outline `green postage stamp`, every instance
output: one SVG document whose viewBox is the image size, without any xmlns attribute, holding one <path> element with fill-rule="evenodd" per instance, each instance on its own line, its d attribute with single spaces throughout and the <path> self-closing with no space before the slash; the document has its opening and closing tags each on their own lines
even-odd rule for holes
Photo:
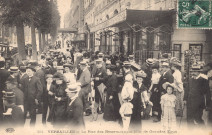
<svg viewBox="0 0 212 135">
<path fill-rule="evenodd" d="M 212 29 L 212 0 L 178 0 L 178 7 L 177 20 L 177 24 L 178 28 L 193 28 L 208 29 Z"/>
</svg>

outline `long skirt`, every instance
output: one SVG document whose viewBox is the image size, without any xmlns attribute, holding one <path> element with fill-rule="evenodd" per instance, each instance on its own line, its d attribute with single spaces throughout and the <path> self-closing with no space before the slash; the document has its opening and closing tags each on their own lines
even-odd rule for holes
<svg viewBox="0 0 212 135">
<path fill-rule="evenodd" d="M 157 86 L 159 85 L 155 84 L 154 84 L 151 91 L 152 91 L 151 98 L 150 96 L 150 101 L 153 103 L 152 112 L 159 112 L 160 110 L 160 105 L 161 107 L 160 102 L 160 98 L 161 96 L 159 91 L 158 93 Z"/>
<path fill-rule="evenodd" d="M 181 92 L 177 91 L 175 92 L 176 100 L 176 105 L 175 110 L 176 116 L 182 117 L 183 115 L 183 107 L 184 109 L 183 105 L 184 91 Z"/>
<path fill-rule="evenodd" d="M 115 121 L 120 118 L 119 110 L 120 106 L 119 100 L 118 98 L 118 94 L 114 94 L 113 99 L 109 100 L 109 96 L 106 97 L 106 101 L 104 109 L 104 113 L 103 118 L 108 121 Z"/>
</svg>

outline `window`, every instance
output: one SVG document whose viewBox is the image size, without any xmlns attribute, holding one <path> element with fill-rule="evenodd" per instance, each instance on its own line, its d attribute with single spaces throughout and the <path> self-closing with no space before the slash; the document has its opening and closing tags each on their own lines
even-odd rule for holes
<svg viewBox="0 0 212 135">
<path fill-rule="evenodd" d="M 202 59 L 202 44 L 189 44 L 189 50 L 191 50 L 193 52 L 195 60 L 197 61 L 201 61 Z"/>
<path fill-rule="evenodd" d="M 109 15 L 106 15 L 106 19 L 108 20 L 109 19 Z"/>
<path fill-rule="evenodd" d="M 180 44 L 174 44 L 173 49 L 173 56 L 179 59 L 180 61 L 181 59 L 181 49 L 182 45 Z"/>
<path fill-rule="evenodd" d="M 114 16 L 118 14 L 118 10 L 116 8 L 114 11 Z"/>
<path fill-rule="evenodd" d="M 181 52 L 181 44 L 174 44 L 173 48 L 174 50 L 178 50 L 179 51 L 180 50 Z"/>
</svg>

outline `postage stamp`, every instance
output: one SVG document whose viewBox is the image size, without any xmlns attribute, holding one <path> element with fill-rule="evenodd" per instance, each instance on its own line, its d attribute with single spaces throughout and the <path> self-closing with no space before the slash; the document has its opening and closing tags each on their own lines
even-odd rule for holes
<svg viewBox="0 0 212 135">
<path fill-rule="evenodd" d="M 193 28 L 208 29 L 212 29 L 212 0 L 178 0 L 177 24 L 178 28 Z"/>
</svg>

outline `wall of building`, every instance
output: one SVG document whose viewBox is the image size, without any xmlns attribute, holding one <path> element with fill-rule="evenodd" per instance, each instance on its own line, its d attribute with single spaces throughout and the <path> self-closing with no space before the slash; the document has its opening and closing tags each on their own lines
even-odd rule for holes
<svg viewBox="0 0 212 135">
<path fill-rule="evenodd" d="M 177 10 L 177 0 L 100 0 L 96 1 L 88 0 L 83 0 L 85 1 L 83 2 L 88 1 L 88 3 L 84 3 L 85 5 L 85 11 L 87 11 L 85 15 L 85 22 L 87 22 L 90 27 L 94 27 L 110 19 L 116 15 L 118 13 L 126 9 L 143 10 Z M 176 15 L 173 15 L 172 25 L 171 42 L 170 49 L 174 50 L 174 45 L 176 44 L 180 44 L 181 46 L 181 59 L 183 63 L 184 61 L 184 51 L 189 49 L 189 45 L 192 44 L 201 44 L 203 48 L 202 49 L 202 60 L 209 61 L 210 57 L 212 58 L 210 55 L 212 48 L 212 41 L 209 35 L 212 35 L 212 32 L 207 32 L 204 30 L 193 29 L 193 30 L 189 29 L 185 30 L 186 29 L 177 29 L 176 26 Z M 100 33 L 103 32 L 110 30 L 117 32 L 120 30 L 126 33 L 131 31 L 132 32 L 127 35 L 125 33 L 123 44 L 125 44 L 124 48 L 129 50 L 129 46 L 127 46 L 127 44 L 129 36 L 132 36 L 132 39 L 130 41 L 133 46 L 134 47 L 130 47 L 134 52 L 140 47 L 135 45 L 136 43 L 137 38 L 133 38 L 137 34 L 131 30 L 133 29 L 129 28 L 115 29 L 110 27 L 108 28 L 104 28 L 95 32 L 95 50 L 99 50 L 99 46 L 105 40 L 101 41 L 100 40 Z M 116 45 L 117 44 L 113 41 L 112 41 L 112 45 Z M 113 52 L 116 49 L 112 49 Z M 113 36 L 112 40 L 115 38 Z"/>
</svg>

